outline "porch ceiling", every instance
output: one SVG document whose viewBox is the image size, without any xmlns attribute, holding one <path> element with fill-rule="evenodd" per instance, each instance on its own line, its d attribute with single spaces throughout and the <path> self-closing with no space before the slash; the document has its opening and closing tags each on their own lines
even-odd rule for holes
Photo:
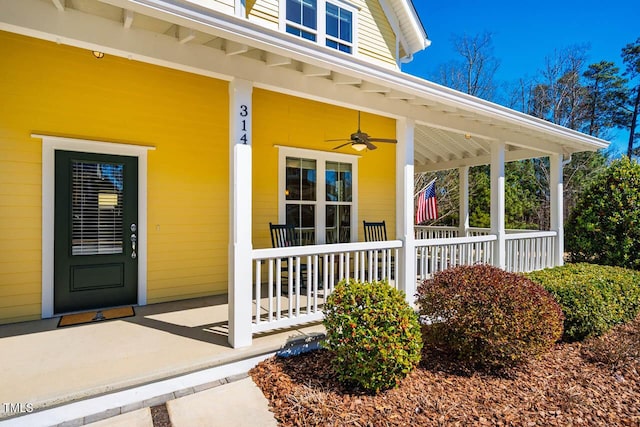
<svg viewBox="0 0 640 427">
<path fill-rule="evenodd" d="M 203 8 L 184 0 L 0 0 L 0 29 L 143 61 L 225 79 L 242 78 L 252 81 L 259 87 L 394 118 L 408 118 L 416 122 L 414 159 L 416 172 L 490 163 L 491 144 L 500 141 L 506 143 L 506 161 L 605 148 L 606 142 L 441 86 L 359 58 L 348 56 L 267 28 L 256 30 L 255 22 Z"/>
</svg>

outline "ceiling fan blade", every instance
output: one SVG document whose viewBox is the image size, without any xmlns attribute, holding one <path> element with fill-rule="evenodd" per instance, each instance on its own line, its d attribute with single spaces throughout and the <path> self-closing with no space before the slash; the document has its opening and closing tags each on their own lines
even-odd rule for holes
<svg viewBox="0 0 640 427">
<path fill-rule="evenodd" d="M 334 150 L 339 149 L 348 145 L 350 145 L 353 143 L 350 141 L 346 143 L 333 148 Z"/>
<path fill-rule="evenodd" d="M 349 139 L 345 138 L 341 138 L 339 139 L 328 139 L 324 141 L 326 142 L 330 142 L 347 141 L 352 141 Z"/>
<path fill-rule="evenodd" d="M 397 140 L 395 139 L 377 138 L 370 138 L 367 140 L 375 142 L 392 143 L 397 143 Z"/>
<path fill-rule="evenodd" d="M 364 141 L 363 141 L 369 150 L 374 150 L 378 148 L 373 144 L 369 141 L 371 140 L 366 140 Z"/>
</svg>

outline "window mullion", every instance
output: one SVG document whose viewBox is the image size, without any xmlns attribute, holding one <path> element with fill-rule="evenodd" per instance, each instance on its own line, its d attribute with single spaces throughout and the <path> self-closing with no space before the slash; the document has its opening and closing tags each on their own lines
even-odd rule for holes
<svg viewBox="0 0 640 427">
<path fill-rule="evenodd" d="M 317 5 L 318 11 L 318 15 L 317 24 L 318 30 L 317 34 L 318 42 L 321 46 L 326 46 L 326 2 L 323 0 L 318 0 Z"/>
</svg>

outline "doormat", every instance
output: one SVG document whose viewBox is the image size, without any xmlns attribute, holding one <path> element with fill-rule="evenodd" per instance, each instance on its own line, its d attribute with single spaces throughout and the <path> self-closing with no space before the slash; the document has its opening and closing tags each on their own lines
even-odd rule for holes
<svg viewBox="0 0 640 427">
<path fill-rule="evenodd" d="M 95 322 L 120 318 L 123 318 L 135 316 L 135 312 L 132 306 L 127 307 L 115 308 L 111 309 L 94 311 L 61 316 L 58 327 L 62 327 Z"/>
</svg>

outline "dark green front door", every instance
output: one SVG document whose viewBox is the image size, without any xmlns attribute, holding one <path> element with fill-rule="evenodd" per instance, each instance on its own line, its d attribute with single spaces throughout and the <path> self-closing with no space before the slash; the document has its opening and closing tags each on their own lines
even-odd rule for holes
<svg viewBox="0 0 640 427">
<path fill-rule="evenodd" d="M 56 151 L 55 160 L 54 303 L 55 313 L 102 308 L 137 303 L 137 280 L 138 168 L 137 157 L 131 157 L 63 151 Z"/>
</svg>

